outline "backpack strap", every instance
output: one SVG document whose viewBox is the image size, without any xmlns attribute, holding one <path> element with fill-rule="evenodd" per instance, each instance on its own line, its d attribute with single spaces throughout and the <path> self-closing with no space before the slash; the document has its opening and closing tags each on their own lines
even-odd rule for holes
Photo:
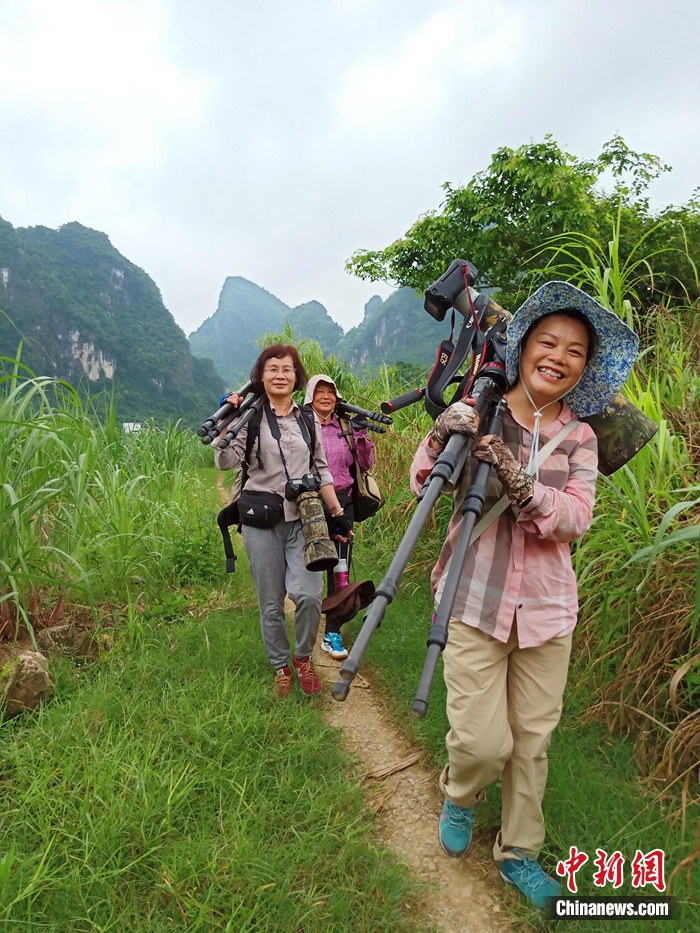
<svg viewBox="0 0 700 933">
<path fill-rule="evenodd" d="M 312 407 L 309 403 L 300 407 L 301 414 L 309 432 L 311 442 L 310 447 L 312 454 L 315 449 L 316 443 L 316 418 Z"/>
<path fill-rule="evenodd" d="M 254 447 L 257 441 L 257 451 L 256 455 L 259 469 L 264 471 L 264 466 L 261 458 L 260 437 L 260 429 L 262 418 L 263 410 L 262 405 L 259 410 L 254 414 L 248 423 L 247 430 L 245 453 L 241 464 L 242 468 L 242 480 L 241 491 L 244 488 L 248 478 L 249 468 Z"/>
<path fill-rule="evenodd" d="M 353 437 L 353 431 L 349 419 L 342 418 L 338 418 L 342 431 L 342 435 L 344 436 L 353 455 L 353 459 L 356 459 L 356 452 Z"/>
<path fill-rule="evenodd" d="M 237 525 L 240 531 L 239 503 L 238 498 L 226 506 L 218 513 L 217 522 L 222 536 L 226 559 L 226 573 L 235 573 L 236 556 L 232 544 L 229 528 L 232 525 Z M 257 440 L 257 457 L 259 469 L 264 469 L 260 454 L 260 428 L 262 417 L 262 406 L 254 414 L 248 423 L 244 457 L 241 463 L 242 474 L 240 492 L 244 488 L 248 480 L 249 466 L 254 447 Z"/>
<path fill-rule="evenodd" d="M 362 472 L 360 468 L 357 454 L 357 450 L 354 444 L 353 434 L 353 430 L 349 419 L 339 418 L 339 422 L 342 429 L 342 435 L 345 439 L 352 455 L 353 462 L 350 468 L 350 474 L 353 479 L 355 485 L 357 484 L 359 477 Z"/>
</svg>

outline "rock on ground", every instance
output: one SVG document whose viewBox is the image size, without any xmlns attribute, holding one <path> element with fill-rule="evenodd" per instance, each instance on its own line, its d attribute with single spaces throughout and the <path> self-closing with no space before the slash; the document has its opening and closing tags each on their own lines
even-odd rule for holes
<svg viewBox="0 0 700 933">
<path fill-rule="evenodd" d="M 74 626 L 68 624 L 63 625 L 59 625 L 44 629 L 36 633 L 36 642 L 38 650 L 46 654 L 55 650 L 74 645 L 75 631 Z"/>
<path fill-rule="evenodd" d="M 7 666 L 6 671 L 0 678 L 1 700 L 7 716 L 17 715 L 25 709 L 35 709 L 42 701 L 53 697 L 54 681 L 49 671 L 48 661 L 42 654 L 29 650 L 23 650 L 17 656 L 14 662 Z"/>
</svg>

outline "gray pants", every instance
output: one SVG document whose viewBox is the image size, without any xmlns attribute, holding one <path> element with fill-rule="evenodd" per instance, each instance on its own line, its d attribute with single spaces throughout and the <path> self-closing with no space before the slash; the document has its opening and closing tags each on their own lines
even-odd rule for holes
<svg viewBox="0 0 700 933">
<path fill-rule="evenodd" d="M 323 574 L 306 570 L 303 554 L 304 540 L 300 520 L 281 522 L 272 528 L 262 529 L 243 525 L 244 545 L 249 561 L 258 599 L 263 640 L 270 661 L 275 669 L 288 665 L 290 660 L 290 649 L 285 620 L 284 607 L 285 591 L 296 605 L 295 620 L 296 639 L 295 656 L 301 658 L 312 654 L 320 621 L 323 584 Z"/>
</svg>

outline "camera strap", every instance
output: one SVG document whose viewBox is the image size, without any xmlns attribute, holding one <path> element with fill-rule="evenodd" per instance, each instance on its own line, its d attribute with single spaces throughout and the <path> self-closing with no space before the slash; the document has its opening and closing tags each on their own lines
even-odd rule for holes
<svg viewBox="0 0 700 933">
<path fill-rule="evenodd" d="M 265 401 L 265 412 L 272 437 L 276 440 L 287 481 L 292 481 L 288 470 L 287 463 L 281 445 L 281 434 L 277 417 L 270 404 L 269 400 Z M 302 436 L 309 450 L 309 469 L 320 475 L 313 456 L 313 449 L 310 434 L 307 426 L 303 418 L 294 413 L 294 416 Z"/>
<path fill-rule="evenodd" d="M 464 319 L 456 345 L 453 343 L 454 331 L 454 322 L 452 323 L 450 339 L 441 343 L 435 364 L 429 377 L 424 398 L 427 411 L 435 419 L 448 405 L 462 397 L 462 384 L 448 404 L 444 399 L 444 392 L 451 383 L 458 382 L 467 383 L 473 380 L 483 362 L 487 338 L 481 328 L 481 323 L 492 303 L 487 296 L 479 295 L 472 304 L 473 312 L 470 319 Z M 472 359 L 467 376 L 461 377 L 457 374 L 471 351 Z"/>
</svg>

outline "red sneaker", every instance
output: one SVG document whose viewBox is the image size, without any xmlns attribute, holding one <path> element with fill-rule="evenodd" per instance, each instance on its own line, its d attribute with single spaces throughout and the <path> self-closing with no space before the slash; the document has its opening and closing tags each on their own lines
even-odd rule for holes
<svg viewBox="0 0 700 933">
<path fill-rule="evenodd" d="M 301 658 L 293 657 L 293 667 L 299 679 L 302 691 L 307 695 L 315 695 L 320 694 L 322 690 L 322 686 L 314 667 L 311 656 Z"/>
<path fill-rule="evenodd" d="M 275 690 L 278 697 L 283 698 L 289 697 L 292 691 L 293 680 L 292 673 L 289 667 L 285 666 L 276 670 L 275 675 Z"/>
</svg>

